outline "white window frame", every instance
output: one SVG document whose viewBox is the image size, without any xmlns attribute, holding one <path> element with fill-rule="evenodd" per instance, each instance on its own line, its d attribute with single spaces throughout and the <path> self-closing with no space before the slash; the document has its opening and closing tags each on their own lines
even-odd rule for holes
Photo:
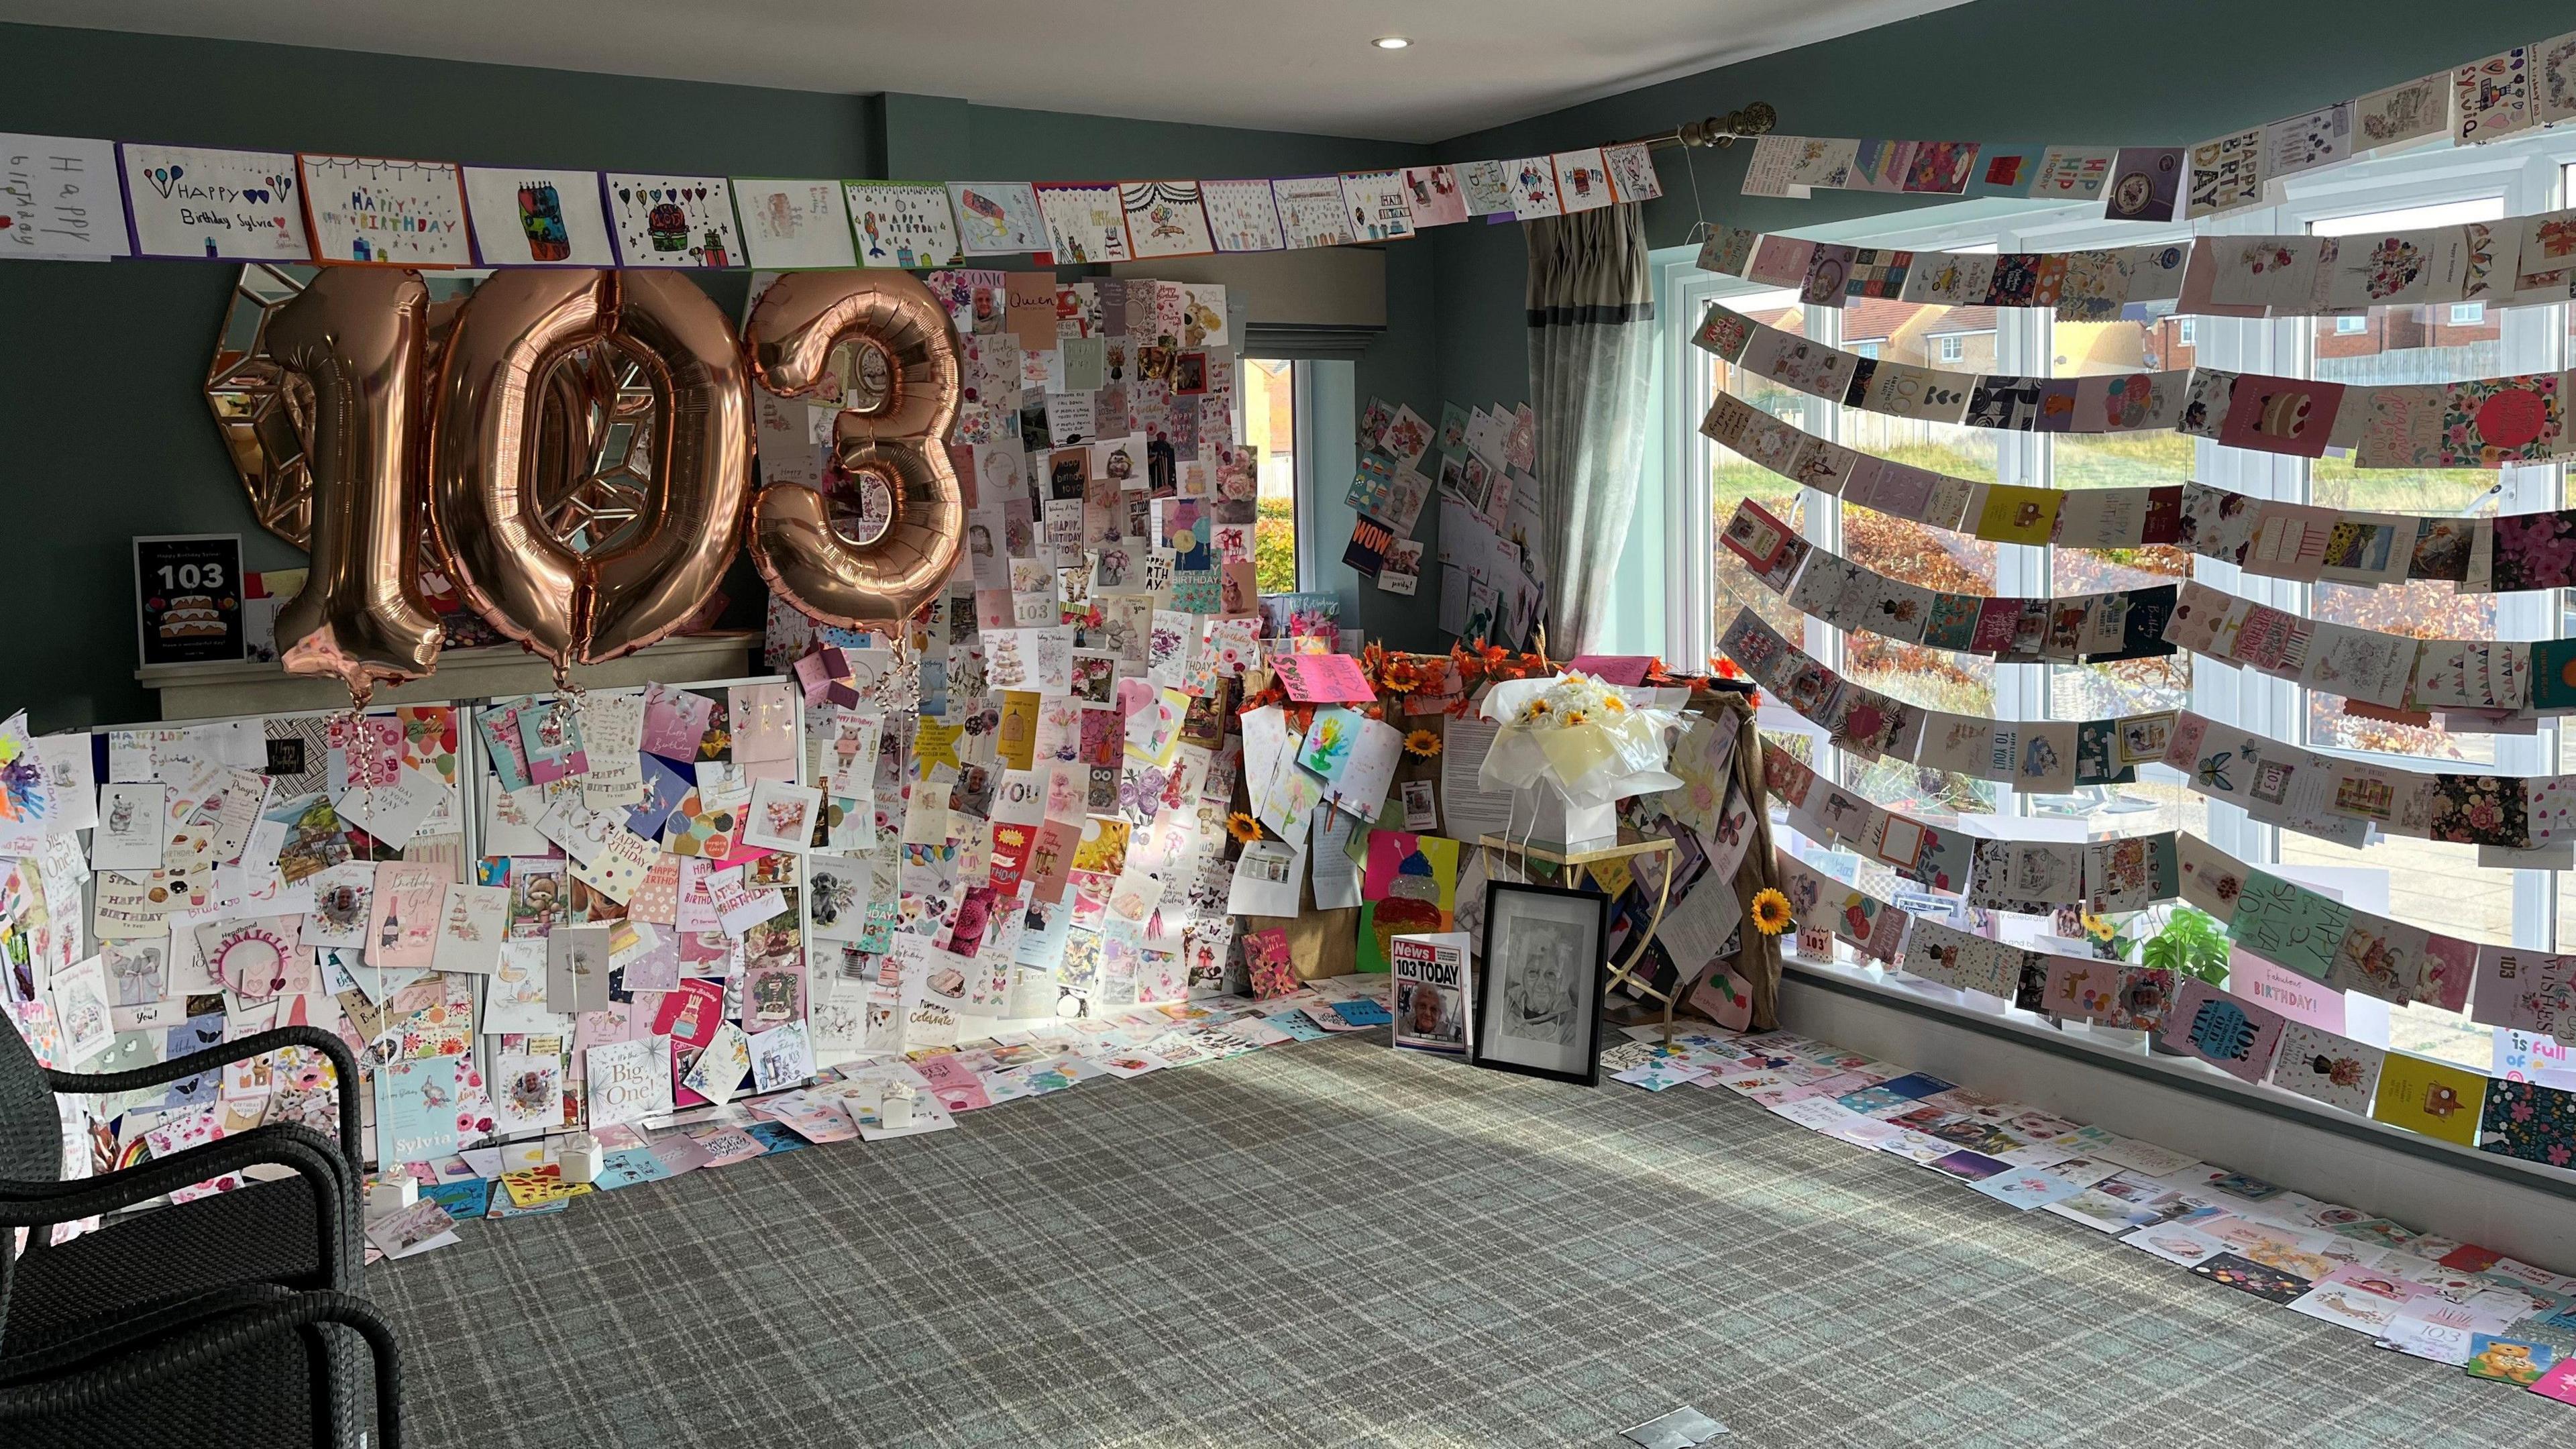
<svg viewBox="0 0 2576 1449">
<path fill-rule="evenodd" d="M 2499 196 L 2509 217 L 2576 205 L 2562 168 L 2576 165 L 2576 132 L 2537 132 L 2476 148 L 2442 148 L 2308 173 L 2274 184 L 2267 205 L 2164 230 L 2105 222 L 2092 206 L 2044 208 L 1982 200 L 1853 223 L 1796 228 L 1796 234 L 1818 240 L 1903 248 L 2050 250 L 2133 244 L 2188 230 L 2206 235 L 2302 233 L 2317 221 Z M 1696 646 L 1679 657 L 1701 657 L 1711 646 L 1709 444 L 1695 429 L 1711 400 L 1704 365 L 1669 372 L 1677 487 L 1667 489 L 1669 625 Z M 2295 375 L 2307 367 L 2313 319 L 2262 320 L 2197 316 L 2180 320 L 2175 341 L 2203 365 Z M 2195 668 L 2191 704 L 2199 712 L 2283 739 L 2305 740 L 2306 700 L 2300 686 L 2241 669 Z M 2225 449 L 2204 441 L 2196 445 L 2195 478 L 2253 496 L 2305 502 L 2313 487 L 2305 460 Z M 2498 314 L 2508 371 L 2543 371 L 2573 365 L 2565 307 L 2511 309 Z M 1668 263 L 1671 333 L 1684 348 L 1706 300 L 1771 290 L 1695 271 L 1685 251 Z M 1995 373 L 2048 372 L 2049 318 L 2034 309 L 1999 309 Z M 2542 638 L 2576 630 L 2576 592 L 2500 597 L 2498 637 Z M 2557 936 L 2555 871 L 2516 871 L 2512 937 L 2519 946 L 2548 949 Z M 2212 801 L 2211 842 L 2255 864 L 2279 861 L 2277 833 L 2223 802 Z M 2249 598 L 2305 614 L 2308 589 L 2201 558 L 2195 576 Z M 2048 692 L 2044 665 L 1998 665 L 1998 718 L 2045 718 Z M 2547 721 L 2537 736 L 2496 736 L 2498 772 L 2528 775 L 2556 774 L 2559 726 Z M 2559 465 L 2506 470 L 2504 512 L 2558 508 L 2569 491 Z M 2003 434 L 1998 473 L 2007 482 L 2049 483 L 2054 444 L 2047 434 Z M 1999 546 L 1996 591 L 2044 594 L 2050 576 L 2045 548 Z M 1824 547 L 1840 547 L 1840 512 L 1824 494 L 1806 494 L 1808 535 Z M 1830 342 L 1842 316 L 1837 309 L 1809 308 L 1810 335 Z M 1840 639 L 1810 622 L 1810 653 L 1838 662 Z M 1805 426 L 1834 437 L 1834 407 L 1811 398 Z M 2021 813 L 2008 794 L 1998 809 Z"/>
</svg>

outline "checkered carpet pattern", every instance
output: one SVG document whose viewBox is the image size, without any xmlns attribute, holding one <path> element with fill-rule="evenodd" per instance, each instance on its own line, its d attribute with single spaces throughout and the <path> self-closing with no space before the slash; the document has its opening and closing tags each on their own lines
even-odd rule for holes
<svg viewBox="0 0 2576 1449">
<path fill-rule="evenodd" d="M 2412 1358 L 2236 1293 L 2048 1214 L 2020 1214 L 1911 1164 L 1821 1138 L 1721 1091 L 1568 1087 L 1392 1052 L 1374 1032 L 1062 1092 L 969 1115 L 957 1131 L 878 1144 L 839 1144 L 577 1200 L 565 1214 L 467 1226 L 462 1245 L 371 1270 L 370 1281 L 403 1336 L 412 1443 L 461 1449 L 878 1446 L 930 1449 L 1615 1448 L 1618 1429 L 1690 1403 L 1729 1425 L 1725 1446 L 2464 1445 L 2551 1443 L 2576 1432 L 2567 1407 Z"/>
</svg>

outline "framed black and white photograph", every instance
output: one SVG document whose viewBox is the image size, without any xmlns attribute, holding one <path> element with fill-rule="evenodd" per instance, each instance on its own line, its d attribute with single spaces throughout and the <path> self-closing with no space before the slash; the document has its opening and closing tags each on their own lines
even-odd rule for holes
<svg viewBox="0 0 2576 1449">
<path fill-rule="evenodd" d="M 1596 892 L 1499 881 L 1489 884 L 1485 904 L 1480 971 L 1475 994 L 1477 1021 L 1469 1057 L 1474 1065 L 1589 1086 L 1598 1082 L 1609 899 Z"/>
</svg>

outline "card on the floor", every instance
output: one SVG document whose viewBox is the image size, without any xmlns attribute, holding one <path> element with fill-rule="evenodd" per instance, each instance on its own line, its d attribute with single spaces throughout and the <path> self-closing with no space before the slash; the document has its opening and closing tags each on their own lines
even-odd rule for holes
<svg viewBox="0 0 2576 1449">
<path fill-rule="evenodd" d="M 2084 1189 L 2078 1184 L 2042 1171 L 2019 1170 L 2000 1173 L 1970 1183 L 1972 1189 L 2020 1210 L 2026 1211 L 2075 1196 Z"/>
<path fill-rule="evenodd" d="M 2540 1380 L 2551 1368 L 2560 1355 L 2555 1348 L 2541 1343 L 2480 1333 L 2471 1335 L 2471 1356 L 2462 1368 L 2470 1376 L 2512 1383 L 2528 1387 Z"/>
<path fill-rule="evenodd" d="M 1695 1449 L 1714 1437 L 1727 1433 L 1726 1426 L 1693 1408 L 1683 1407 L 1622 1431 L 1622 1437 L 1632 1440 L 1644 1449 Z"/>
<path fill-rule="evenodd" d="M 2233 1253 L 2216 1254 L 2190 1267 L 2192 1273 L 2277 1304 L 2286 1304 L 2306 1293 L 2311 1285 L 2310 1280 L 2251 1260 Z"/>
</svg>

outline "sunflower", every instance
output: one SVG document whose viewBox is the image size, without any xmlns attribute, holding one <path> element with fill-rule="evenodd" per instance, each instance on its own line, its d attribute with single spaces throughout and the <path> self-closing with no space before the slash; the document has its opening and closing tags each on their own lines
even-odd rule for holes
<svg viewBox="0 0 2576 1449">
<path fill-rule="evenodd" d="M 1403 743 L 1407 753 L 1426 759 L 1437 756 L 1443 748 L 1443 741 L 1438 734 L 1426 728 L 1417 728 L 1408 733 Z"/>
<path fill-rule="evenodd" d="M 1228 816 L 1226 826 L 1229 833 L 1236 841 L 1246 844 L 1254 843 L 1262 838 L 1262 830 L 1257 821 L 1248 813 L 1237 811 Z"/>
<path fill-rule="evenodd" d="M 1753 923 L 1763 935 L 1777 936 L 1790 929 L 1794 922 L 1791 904 L 1785 895 L 1775 888 L 1766 888 L 1757 893 L 1752 902 L 1751 911 Z"/>
</svg>

